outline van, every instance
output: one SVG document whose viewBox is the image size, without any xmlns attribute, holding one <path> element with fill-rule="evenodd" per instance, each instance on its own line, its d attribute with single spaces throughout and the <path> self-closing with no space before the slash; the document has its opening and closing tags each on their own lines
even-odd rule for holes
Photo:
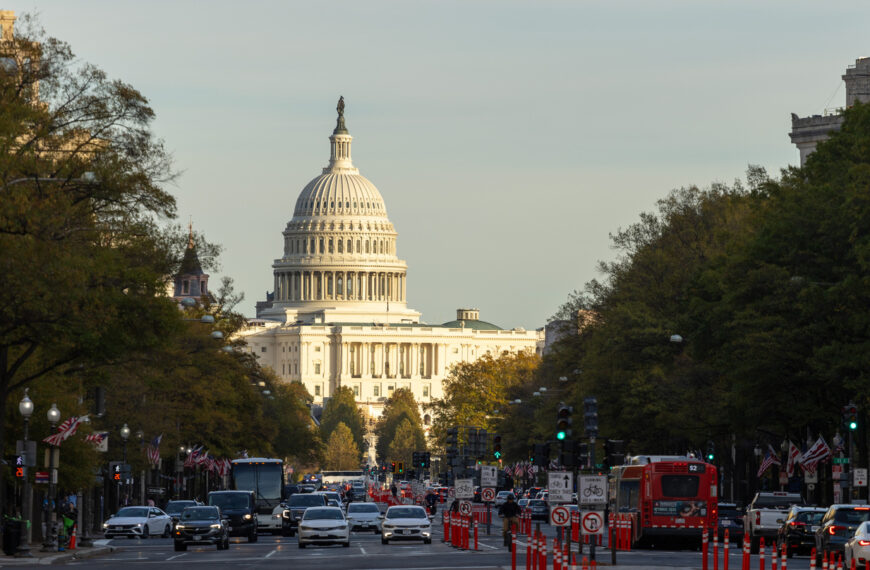
<svg viewBox="0 0 870 570">
<path fill-rule="evenodd" d="M 213 491 L 208 494 L 208 506 L 219 506 L 222 517 L 228 518 L 230 528 L 229 532 L 230 536 L 246 536 L 249 543 L 257 542 L 258 536 L 258 522 L 256 510 L 256 498 L 253 491 L 235 490 L 237 491 Z"/>
</svg>

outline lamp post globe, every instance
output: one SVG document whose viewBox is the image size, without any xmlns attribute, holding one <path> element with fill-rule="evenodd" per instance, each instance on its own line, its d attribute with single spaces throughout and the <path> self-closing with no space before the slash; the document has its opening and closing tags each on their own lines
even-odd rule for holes
<svg viewBox="0 0 870 570">
<path fill-rule="evenodd" d="M 56 403 L 53 403 L 51 407 L 47 413 L 47 418 L 49 422 L 53 425 L 57 423 L 60 420 L 61 414 L 60 410 L 57 407 Z"/>
<path fill-rule="evenodd" d="M 128 427 L 126 423 L 120 428 L 120 433 L 122 440 L 126 441 L 129 439 L 131 432 L 130 428 Z"/>
<path fill-rule="evenodd" d="M 57 551 L 57 537 L 58 533 L 57 522 L 56 493 L 56 488 L 58 461 L 58 450 L 55 445 L 49 445 L 49 475 L 48 510 L 49 516 L 46 536 L 41 550 L 45 552 Z M 55 431 L 55 427 L 61 417 L 61 413 L 56 404 L 57 403 L 53 403 L 46 415 L 51 427 L 52 435 Z"/>
<path fill-rule="evenodd" d="M 29 420 L 34 410 L 34 405 L 28 394 L 28 389 L 25 387 L 25 393 L 19 404 L 19 411 L 24 419 L 24 438 L 23 438 L 25 461 L 22 467 L 23 481 L 22 510 L 25 525 L 24 534 L 21 538 L 20 543 L 15 554 L 16 557 L 32 557 L 29 546 L 31 538 L 31 532 L 32 504 L 31 489 L 27 469 L 30 462 L 29 443 Z"/>
<path fill-rule="evenodd" d="M 22 416 L 27 420 L 30 418 L 34 410 L 34 405 L 32 401 L 29 397 L 27 393 L 27 389 L 25 389 L 25 393 L 23 398 L 19 403 L 19 410 Z"/>
</svg>

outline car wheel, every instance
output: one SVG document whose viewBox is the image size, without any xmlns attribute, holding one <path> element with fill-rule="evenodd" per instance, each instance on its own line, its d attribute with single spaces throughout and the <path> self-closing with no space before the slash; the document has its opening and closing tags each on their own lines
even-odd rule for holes
<svg viewBox="0 0 870 570">
<path fill-rule="evenodd" d="M 229 550 L 230 546 L 229 536 L 228 538 L 228 536 L 224 538 L 224 550 Z"/>
<path fill-rule="evenodd" d="M 348 548 L 350 546 L 350 542 L 348 541 L 342 544 L 342 546 L 346 548 Z"/>
<path fill-rule="evenodd" d="M 381 534 L 381 530 L 376 528 L 374 530 L 374 534 L 376 535 Z"/>
<path fill-rule="evenodd" d="M 170 525 L 167 524 L 164 529 L 164 531 L 161 537 L 162 538 L 169 538 L 171 532 Z"/>
<path fill-rule="evenodd" d="M 389 540 L 385 538 L 382 535 L 381 541 L 382 545 L 385 545 L 389 544 Z"/>
<path fill-rule="evenodd" d="M 256 531 L 253 531 L 248 537 L 248 542 L 251 543 L 256 543 L 258 540 L 258 535 Z"/>
<path fill-rule="evenodd" d="M 140 536 L 144 539 L 146 539 L 150 538 L 150 532 L 149 528 L 146 524 L 143 528 L 142 535 Z"/>
<path fill-rule="evenodd" d="M 428 538 L 423 540 L 424 544 L 431 544 L 432 541 L 431 538 Z"/>
<path fill-rule="evenodd" d="M 304 549 L 306 547 L 305 543 L 304 543 L 300 541 L 298 545 L 298 546 L 300 549 Z"/>
<path fill-rule="evenodd" d="M 174 550 L 177 551 L 186 551 L 187 547 L 183 542 L 175 541 L 174 544 Z"/>
</svg>

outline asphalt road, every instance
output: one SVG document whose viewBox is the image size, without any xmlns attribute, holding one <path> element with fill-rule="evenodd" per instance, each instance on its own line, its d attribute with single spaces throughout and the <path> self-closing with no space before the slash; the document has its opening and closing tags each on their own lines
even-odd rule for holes
<svg viewBox="0 0 870 570">
<path fill-rule="evenodd" d="M 70 561 L 66 565 L 90 568 L 144 567 L 157 565 L 180 568 L 186 564 L 196 568 L 229 567 L 252 568 L 291 567 L 295 569 L 339 570 L 368 569 L 466 569 L 470 570 L 509 569 L 511 565 L 510 552 L 502 546 L 497 526 L 493 525 L 491 536 L 486 536 L 484 527 L 480 527 L 478 551 L 460 551 L 442 543 L 441 527 L 434 525 L 433 544 L 425 545 L 420 542 L 397 542 L 382 546 L 380 536 L 369 533 L 352 533 L 350 549 L 339 546 L 310 546 L 301 551 L 296 539 L 261 535 L 257 543 L 252 544 L 234 537 L 229 551 L 217 551 L 215 547 L 189 547 L 187 552 L 175 552 L 171 540 L 158 538 L 143 540 L 116 539 L 99 542 L 117 547 L 116 551 L 101 557 L 78 561 Z M 679 550 L 638 550 L 630 552 L 618 552 L 617 563 L 622 568 L 646 568 L 701 569 L 701 553 L 695 549 Z M 788 560 L 789 569 L 805 570 L 809 568 L 809 558 L 801 555 Z M 522 540 L 518 551 L 517 568 L 525 568 L 526 541 Z M 729 568 L 740 568 L 740 548 L 731 551 Z M 610 565 L 610 552 L 598 550 L 598 566 Z M 551 537 L 556 535 L 555 529 L 543 524 L 541 530 Z M 758 556 L 752 556 L 751 569 L 760 567 Z"/>
</svg>

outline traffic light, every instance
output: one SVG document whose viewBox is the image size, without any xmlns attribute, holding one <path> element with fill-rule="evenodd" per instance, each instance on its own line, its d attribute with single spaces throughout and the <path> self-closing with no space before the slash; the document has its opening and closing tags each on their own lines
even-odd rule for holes
<svg viewBox="0 0 870 570">
<path fill-rule="evenodd" d="M 712 440 L 707 442 L 707 449 L 705 457 L 708 462 L 713 462 L 715 459 L 715 445 Z"/>
<path fill-rule="evenodd" d="M 454 427 L 446 429 L 446 454 L 449 456 L 454 456 L 458 454 L 458 429 Z"/>
<path fill-rule="evenodd" d="M 843 407 L 843 412 L 844 422 L 847 429 L 851 431 L 855 431 L 858 426 L 857 406 L 851 403 L 850 403 Z"/>
<path fill-rule="evenodd" d="M 536 465 L 542 466 L 546 467 L 548 464 L 550 451 L 549 444 L 535 444 L 534 449 L 534 454 L 532 462 Z"/>
<path fill-rule="evenodd" d="M 598 433 L 598 407 L 597 398 L 593 397 L 586 397 L 584 400 L 584 425 L 587 437 L 597 437 Z"/>
<path fill-rule="evenodd" d="M 478 459 L 484 459 L 487 453 L 488 433 L 486 429 L 480 428 L 477 433 L 477 444 L 476 455 Z"/>
<path fill-rule="evenodd" d="M 575 449 L 576 442 L 573 440 L 562 440 L 562 448 L 560 456 L 560 464 L 565 467 L 569 467 L 574 468 L 576 460 Z"/>
<path fill-rule="evenodd" d="M 498 434 L 494 434 L 493 439 L 493 457 L 497 460 L 502 458 L 502 437 Z"/>
<path fill-rule="evenodd" d="M 431 459 L 431 453 L 429 452 L 425 452 L 421 453 L 421 467 L 425 469 L 430 467 Z"/>
<path fill-rule="evenodd" d="M 620 440 L 606 439 L 604 446 L 605 456 L 607 464 L 610 467 L 621 465 L 624 463 L 624 441 Z"/>
<path fill-rule="evenodd" d="M 571 436 L 571 430 L 572 420 L 571 416 L 574 410 L 570 406 L 560 405 L 557 411 L 557 422 L 556 439 L 561 441 Z"/>
<path fill-rule="evenodd" d="M 404 462 L 398 462 L 397 465 L 397 473 L 400 474 L 404 474 Z"/>
<path fill-rule="evenodd" d="M 391 462 L 391 473 L 396 473 L 397 471 L 397 463 L 395 462 Z"/>
<path fill-rule="evenodd" d="M 575 454 L 578 468 L 584 468 L 588 465 L 589 461 L 589 445 L 584 442 L 576 441 Z"/>
</svg>

